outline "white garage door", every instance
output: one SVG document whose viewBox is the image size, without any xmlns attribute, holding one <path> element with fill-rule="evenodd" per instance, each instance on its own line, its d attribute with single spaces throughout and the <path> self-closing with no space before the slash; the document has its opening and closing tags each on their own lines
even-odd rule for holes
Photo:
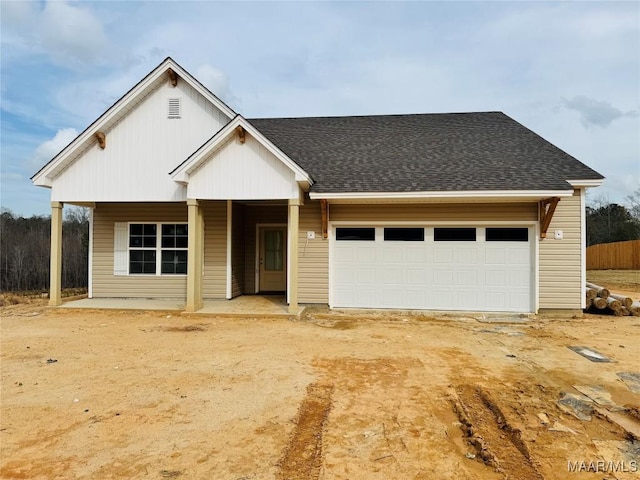
<svg viewBox="0 0 640 480">
<path fill-rule="evenodd" d="M 526 312 L 532 311 L 532 245 L 530 228 L 524 227 L 345 227 L 334 227 L 332 234 L 331 265 L 331 307 L 340 307 Z"/>
</svg>

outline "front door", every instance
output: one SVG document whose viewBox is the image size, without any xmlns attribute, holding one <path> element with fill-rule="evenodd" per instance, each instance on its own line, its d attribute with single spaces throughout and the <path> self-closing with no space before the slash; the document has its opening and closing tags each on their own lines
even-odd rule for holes
<svg viewBox="0 0 640 480">
<path fill-rule="evenodd" d="M 260 240 L 259 255 L 259 288 L 260 292 L 284 292 L 286 289 L 286 245 L 287 227 L 261 227 L 259 231 Z"/>
</svg>

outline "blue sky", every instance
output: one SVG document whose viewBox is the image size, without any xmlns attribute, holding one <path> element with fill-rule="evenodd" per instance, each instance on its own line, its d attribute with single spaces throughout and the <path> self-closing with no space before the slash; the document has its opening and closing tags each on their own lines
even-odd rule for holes
<svg viewBox="0 0 640 480">
<path fill-rule="evenodd" d="M 591 191 L 589 197 L 621 203 L 640 186 L 640 2 L 104 2 L 21 2 L 1 0 L 1 205 L 20 215 L 49 214 L 49 190 L 32 186 L 29 177 L 167 56 L 171 56 L 244 117 L 310 116 L 481 111 L 501 110 L 607 177 L 603 186 Z"/>
</svg>

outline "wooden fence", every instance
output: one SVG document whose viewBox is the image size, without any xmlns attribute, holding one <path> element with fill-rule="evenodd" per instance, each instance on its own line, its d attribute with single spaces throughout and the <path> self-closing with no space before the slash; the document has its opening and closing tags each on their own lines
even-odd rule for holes
<svg viewBox="0 0 640 480">
<path fill-rule="evenodd" d="M 640 240 L 626 241 L 594 245 L 586 248 L 586 270 L 611 269 L 640 270 Z"/>
</svg>

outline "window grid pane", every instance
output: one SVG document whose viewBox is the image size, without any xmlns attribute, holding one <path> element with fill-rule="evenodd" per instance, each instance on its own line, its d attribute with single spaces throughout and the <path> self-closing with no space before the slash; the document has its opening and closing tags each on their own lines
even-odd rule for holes
<svg viewBox="0 0 640 480">
<path fill-rule="evenodd" d="M 183 250 L 162 250 L 162 257 L 161 274 L 187 274 L 187 251 Z"/>
<path fill-rule="evenodd" d="M 157 243 L 156 236 L 156 224 L 131 224 L 129 232 L 129 248 L 155 248 Z"/>
<path fill-rule="evenodd" d="M 434 241 L 476 241 L 476 228 L 434 228 Z"/>
<path fill-rule="evenodd" d="M 165 224 L 142 223 L 129 225 L 129 274 L 158 275 L 158 262 L 160 265 L 160 274 L 179 274 L 183 275 L 187 273 L 188 224 Z M 160 235 L 160 242 L 157 241 Z"/>
<path fill-rule="evenodd" d="M 368 228 L 336 228 L 336 241 L 375 241 L 375 228 Z"/>
<path fill-rule="evenodd" d="M 389 227 L 384 229 L 384 241 L 424 241 L 424 228 L 393 228 Z"/>
<path fill-rule="evenodd" d="M 187 248 L 188 244 L 188 230 L 186 224 L 162 224 L 162 248 Z"/>
<path fill-rule="evenodd" d="M 129 274 L 156 274 L 156 250 L 130 250 Z"/>
<path fill-rule="evenodd" d="M 491 242 L 528 242 L 528 235 L 529 231 L 528 228 L 486 228 L 486 241 Z"/>
</svg>

